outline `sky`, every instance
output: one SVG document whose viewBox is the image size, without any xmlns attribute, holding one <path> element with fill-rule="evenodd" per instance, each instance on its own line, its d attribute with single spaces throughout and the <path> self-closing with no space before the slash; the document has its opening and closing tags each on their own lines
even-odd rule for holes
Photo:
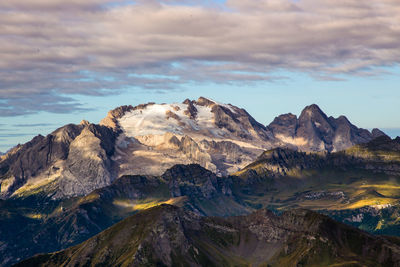
<svg viewBox="0 0 400 267">
<path fill-rule="evenodd" d="M 118 0 L 14 0 L 0 2 L 0 151 L 5 151 L 17 144 L 26 142 L 38 134 L 46 135 L 66 123 L 79 123 L 83 118 L 97 124 L 113 108 L 127 104 L 135 105 L 148 102 L 181 102 L 187 98 L 194 99 L 203 96 L 244 108 L 261 124 L 268 124 L 278 115 L 290 112 L 298 115 L 305 106 L 316 102 L 326 114 L 334 116 L 346 115 L 353 124 L 368 129 L 379 127 L 393 137 L 400 134 L 400 2 L 396 0 L 362 1 L 356 0 L 280 0 L 174 1 L 142 0 L 138 1 Z"/>
</svg>

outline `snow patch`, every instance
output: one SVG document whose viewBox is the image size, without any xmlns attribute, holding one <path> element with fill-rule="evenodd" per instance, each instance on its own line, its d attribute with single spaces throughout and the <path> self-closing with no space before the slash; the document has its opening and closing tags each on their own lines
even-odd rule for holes
<svg viewBox="0 0 400 267">
<path fill-rule="evenodd" d="M 195 119 L 190 119 L 188 115 L 184 113 L 189 108 L 187 104 L 174 103 L 172 104 L 156 104 L 147 106 L 143 109 L 139 109 L 129 112 L 119 119 L 119 124 L 126 136 L 130 137 L 150 135 L 162 135 L 168 132 L 178 135 L 183 135 L 187 132 L 198 131 L 206 129 L 215 131 L 217 127 L 214 124 L 214 115 L 211 111 L 211 108 L 197 105 L 194 105 L 197 110 L 197 115 Z"/>
</svg>

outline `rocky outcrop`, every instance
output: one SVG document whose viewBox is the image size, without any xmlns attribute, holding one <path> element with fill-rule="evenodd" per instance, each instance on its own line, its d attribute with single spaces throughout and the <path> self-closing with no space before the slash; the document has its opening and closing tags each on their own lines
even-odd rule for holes
<svg viewBox="0 0 400 267">
<path fill-rule="evenodd" d="M 124 105 L 109 111 L 106 117 L 100 121 L 100 125 L 106 126 L 111 128 L 115 130 L 118 130 L 118 124 L 117 120 L 122 117 L 126 113 L 134 109 L 134 107 L 130 105 Z"/>
<path fill-rule="evenodd" d="M 79 245 L 57 253 L 39 255 L 15 265 L 18 266 L 85 266 L 99 263 L 110 266 L 120 265 L 147 266 L 157 266 L 161 264 L 165 266 L 185 265 L 190 266 L 232 266 L 245 262 L 253 265 L 294 266 L 319 264 L 323 262 L 328 265 L 346 262 L 354 262 L 368 266 L 400 266 L 400 248 L 395 241 L 388 238 L 373 236 L 346 225 L 338 223 L 327 217 L 305 210 L 294 210 L 278 216 L 267 210 L 261 210 L 245 217 L 221 218 L 204 218 L 170 205 L 163 205 L 138 213 Z"/>
<path fill-rule="evenodd" d="M 200 147 L 193 139 L 188 136 L 184 136 L 181 140 L 179 144 L 179 148 L 188 158 L 192 160 L 192 162 L 195 162 L 211 170 L 216 171 L 216 167 L 215 166 L 212 162 L 211 156 L 200 148 Z"/>
<path fill-rule="evenodd" d="M 62 174 L 63 178 L 59 182 L 59 187 L 60 191 L 57 192 L 56 197 L 73 196 L 79 196 L 88 194 L 95 189 L 109 185 L 112 182 L 113 178 L 111 174 L 112 164 L 110 157 L 113 153 L 113 142 L 108 138 L 112 138 L 112 136 L 104 136 L 98 132 L 100 139 L 95 135 L 96 128 L 92 126 L 93 127 L 85 127 L 79 135 L 70 144 L 68 157 L 65 162 L 65 168 Z M 109 142 L 101 142 L 106 140 Z"/>
<path fill-rule="evenodd" d="M 371 131 L 372 137 L 374 139 L 382 136 L 386 136 L 387 138 L 387 135 L 382 131 L 376 128 L 375 128 Z"/>
<path fill-rule="evenodd" d="M 268 126 L 275 136 L 280 136 L 282 135 L 287 136 L 291 138 L 295 138 L 297 126 L 297 116 L 293 114 L 289 113 L 288 114 L 284 114 L 279 116 L 274 119 L 272 123 Z"/>
<path fill-rule="evenodd" d="M 2 198 L 10 196 L 14 191 L 26 183 L 29 179 L 47 171 L 54 164 L 60 160 L 65 160 L 68 156 L 70 143 L 79 135 L 83 128 L 83 126 L 70 124 L 58 129 L 51 134 L 45 137 L 40 135 L 35 137 L 29 142 L 23 145 L 20 145 L 11 150 L 0 162 L 1 196 Z"/>
<path fill-rule="evenodd" d="M 168 182 L 172 197 L 189 196 L 193 197 L 197 199 L 210 199 L 218 193 L 222 191 L 218 183 L 217 178 L 215 174 L 207 170 L 196 164 L 190 165 L 176 165 L 165 172 L 162 177 Z"/>
<path fill-rule="evenodd" d="M 309 153 L 301 152 L 289 149 L 281 148 L 277 148 L 265 152 L 253 163 L 247 166 L 242 172 L 242 173 L 246 172 L 253 173 L 249 170 L 257 171 L 255 175 L 259 175 L 275 177 L 284 176 L 292 174 L 296 171 L 301 171 L 307 169 L 318 169 L 324 166 L 329 163 L 325 160 L 325 155 L 316 153 Z"/>
<path fill-rule="evenodd" d="M 31 141 L 23 145 L 19 145 L 9 152 L 0 162 L 0 166 L 1 198 L 8 198 L 18 190 L 24 195 L 24 187 L 30 186 L 31 187 L 38 183 L 47 184 L 51 184 L 51 192 L 46 192 L 56 197 L 82 195 L 86 194 L 99 187 L 110 184 L 112 177 L 112 162 L 109 160 L 114 153 L 116 135 L 110 128 L 92 124 L 84 122 L 78 125 L 70 124 L 60 128 L 45 137 L 40 135 L 36 137 Z"/>
</svg>

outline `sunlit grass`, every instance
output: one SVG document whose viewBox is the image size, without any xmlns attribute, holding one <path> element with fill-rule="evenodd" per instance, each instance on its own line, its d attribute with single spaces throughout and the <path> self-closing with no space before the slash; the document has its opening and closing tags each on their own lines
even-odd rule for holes
<svg viewBox="0 0 400 267">
<path fill-rule="evenodd" d="M 20 196 L 18 197 L 34 195 L 39 193 L 45 190 L 46 186 L 48 186 L 52 183 L 58 178 L 54 176 L 46 179 L 44 179 L 37 181 L 33 181 L 24 185 L 17 190 L 13 193 L 13 196 Z"/>
<path fill-rule="evenodd" d="M 135 200 L 123 199 L 115 200 L 114 199 L 113 204 L 121 207 L 128 208 L 134 211 L 142 210 L 151 208 L 163 204 L 176 205 L 180 205 L 188 198 L 184 196 L 185 197 L 170 198 L 172 199 L 164 200 L 151 199 L 139 200 Z"/>
<path fill-rule="evenodd" d="M 360 263 L 357 261 L 346 261 L 348 262 L 344 262 L 327 265 L 330 267 L 338 267 L 351 266 L 355 265 L 356 266 Z"/>
<path fill-rule="evenodd" d="M 345 206 L 346 209 L 355 209 L 367 206 L 374 206 L 381 205 L 394 204 L 396 201 L 396 199 L 386 198 L 370 198 L 366 199 L 363 199 Z"/>
<path fill-rule="evenodd" d="M 28 213 L 30 214 L 25 214 L 25 218 L 26 217 L 33 219 L 40 220 L 45 216 L 43 214 L 33 213 Z"/>
<path fill-rule="evenodd" d="M 83 203 L 91 202 L 95 200 L 100 198 L 100 195 L 96 193 L 92 193 L 88 195 L 81 198 L 78 203 L 80 204 Z"/>
<path fill-rule="evenodd" d="M 359 187 L 364 188 L 369 188 L 386 189 L 396 189 L 400 190 L 400 186 L 399 185 L 383 184 L 364 184 Z"/>
</svg>

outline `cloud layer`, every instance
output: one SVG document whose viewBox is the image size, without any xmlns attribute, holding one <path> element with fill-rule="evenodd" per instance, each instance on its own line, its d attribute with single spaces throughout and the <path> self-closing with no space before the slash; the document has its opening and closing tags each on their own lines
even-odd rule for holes
<svg viewBox="0 0 400 267">
<path fill-rule="evenodd" d="M 301 0 L 297 1 L 281 0 L 229 0 L 224 4 L 218 4 L 211 1 L 143 1 L 75 0 L 71 1 L 51 0 L 16 0 L 0 2 L 0 116 L 10 116 L 43 111 L 63 113 L 84 108 L 74 99 L 74 95 L 104 95 L 120 92 L 130 87 L 163 90 L 173 89 L 189 82 L 244 83 L 280 79 L 274 73 L 282 70 L 306 72 L 318 79 L 335 79 L 342 75 L 367 75 L 379 73 L 382 67 L 398 65 L 400 61 L 400 4 L 398 0 L 363 1 L 355 0 Z"/>
</svg>

